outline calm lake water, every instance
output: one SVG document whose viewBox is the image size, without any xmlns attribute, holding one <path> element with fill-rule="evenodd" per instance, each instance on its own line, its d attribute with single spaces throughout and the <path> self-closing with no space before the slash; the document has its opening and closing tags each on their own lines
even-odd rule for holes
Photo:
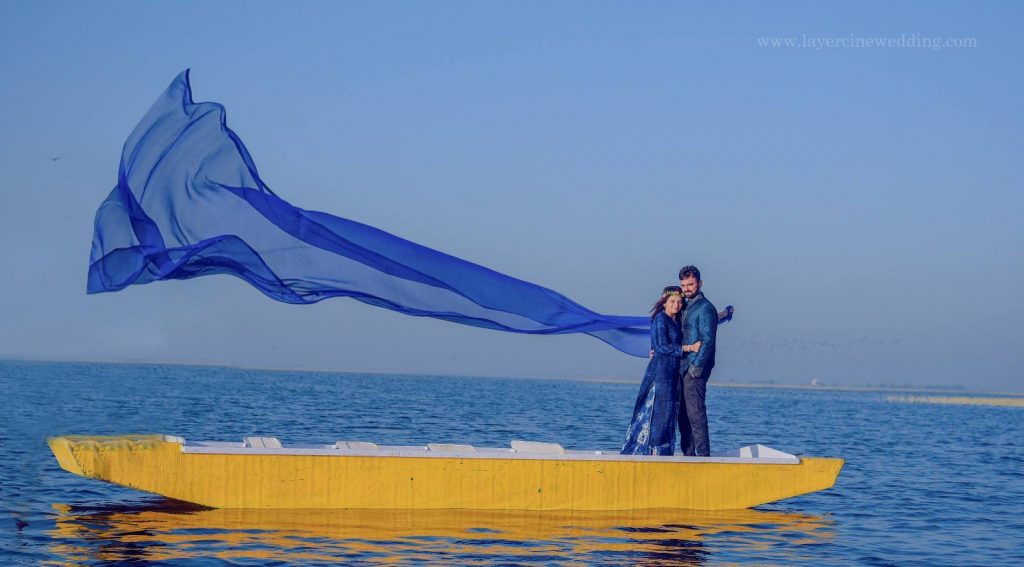
<svg viewBox="0 0 1024 567">
<path fill-rule="evenodd" d="M 238 440 L 247 435 L 277 436 L 286 443 L 328 443 L 338 439 L 365 439 L 387 444 L 463 443 L 506 447 L 512 438 L 557 442 L 574 449 L 617 449 L 621 444 L 638 385 L 545 380 L 284 372 L 177 366 L 0 362 L 0 559 L 1 564 L 64 565 L 166 562 L 175 565 L 305 565 L 322 563 L 571 564 L 822 564 L 1024 565 L 1024 408 L 915 404 L 887 401 L 884 393 L 839 392 L 711 387 L 708 394 L 713 450 L 763 443 L 791 453 L 846 458 L 846 464 L 834 489 L 748 510 L 732 512 L 549 513 L 310 511 L 242 511 L 194 509 L 153 496 L 75 476 L 60 469 L 44 443 L 47 436 L 65 434 L 167 433 L 195 440 Z"/>
</svg>

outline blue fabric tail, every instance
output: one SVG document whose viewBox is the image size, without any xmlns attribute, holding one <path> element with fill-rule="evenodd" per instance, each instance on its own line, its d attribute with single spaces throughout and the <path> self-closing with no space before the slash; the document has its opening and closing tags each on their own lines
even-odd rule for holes
<svg viewBox="0 0 1024 567">
<path fill-rule="evenodd" d="M 89 293 L 119 291 L 130 285 L 224 273 L 241 278 L 271 298 L 285 303 L 306 304 L 333 297 L 350 297 L 366 303 L 415 316 L 426 316 L 479 327 L 528 334 L 587 333 L 632 356 L 648 356 L 650 318 L 602 315 L 589 310 L 558 293 L 420 245 L 366 225 L 329 214 L 297 208 L 279 197 L 263 182 L 243 142 L 227 127 L 224 107 L 213 102 L 194 103 L 187 70 L 171 83 L 124 143 L 117 184 L 96 213 L 87 289 Z"/>
</svg>

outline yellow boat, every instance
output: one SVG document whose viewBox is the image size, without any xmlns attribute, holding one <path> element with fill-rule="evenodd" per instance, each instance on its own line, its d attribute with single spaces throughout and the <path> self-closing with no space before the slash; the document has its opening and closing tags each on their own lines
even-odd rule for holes
<svg viewBox="0 0 1024 567">
<path fill-rule="evenodd" d="M 325 445 L 283 445 L 274 437 L 246 437 L 240 442 L 187 442 L 179 437 L 163 435 L 128 435 L 120 436 L 62 436 L 47 439 L 61 467 L 70 472 L 212 508 L 293 509 L 433 509 L 605 511 L 659 509 L 729 510 L 747 508 L 832 487 L 844 463 L 842 459 L 798 457 L 757 444 L 709 457 L 627 456 L 599 451 L 572 451 L 550 443 L 513 441 L 510 448 L 480 448 L 469 445 L 381 446 L 367 442 L 341 441 Z"/>
</svg>

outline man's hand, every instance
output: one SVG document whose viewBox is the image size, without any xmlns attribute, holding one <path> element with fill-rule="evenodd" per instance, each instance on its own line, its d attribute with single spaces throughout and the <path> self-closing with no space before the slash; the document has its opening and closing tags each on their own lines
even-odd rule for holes
<svg viewBox="0 0 1024 567">
<path fill-rule="evenodd" d="M 653 358 L 654 352 L 655 352 L 654 350 L 650 350 L 649 354 L 649 358 Z"/>
<path fill-rule="evenodd" d="M 690 345 L 683 345 L 682 350 L 684 352 L 699 352 L 702 342 L 698 341 Z"/>
</svg>

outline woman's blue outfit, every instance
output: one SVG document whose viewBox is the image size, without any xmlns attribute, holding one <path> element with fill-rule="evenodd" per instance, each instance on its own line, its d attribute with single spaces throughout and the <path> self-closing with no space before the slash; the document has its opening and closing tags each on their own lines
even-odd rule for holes
<svg viewBox="0 0 1024 567">
<path fill-rule="evenodd" d="M 635 405 L 631 422 L 627 431 L 626 440 L 621 453 L 633 455 L 672 455 L 674 450 L 675 432 L 679 400 L 679 382 L 678 371 L 683 354 L 681 350 L 682 335 L 680 325 L 663 311 L 656 315 L 651 326 L 651 349 L 655 352 L 647 367 Z"/>
</svg>

